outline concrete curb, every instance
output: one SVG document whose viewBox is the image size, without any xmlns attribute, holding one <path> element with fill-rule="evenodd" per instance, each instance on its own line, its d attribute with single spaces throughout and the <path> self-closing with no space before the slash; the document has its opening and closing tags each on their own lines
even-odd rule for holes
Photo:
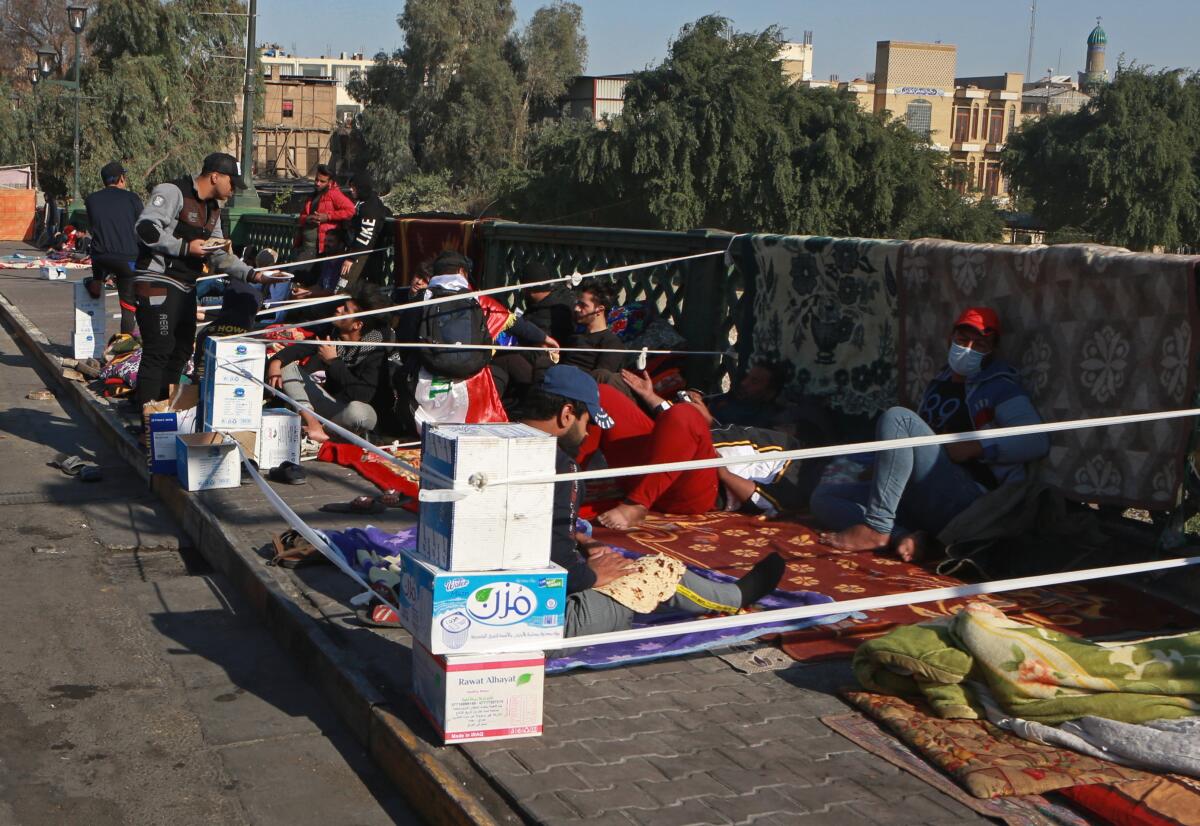
<svg viewBox="0 0 1200 826">
<path fill-rule="evenodd" d="M 410 805 L 432 824 L 462 826 L 493 826 L 525 820 L 488 785 L 484 795 L 469 790 L 461 774 L 446 765 L 436 749 L 415 734 L 388 700 L 361 673 L 290 593 L 296 591 L 282 574 L 262 564 L 256 554 L 243 550 L 199 497 L 181 489 L 173 477 L 150 475 L 142 448 L 107 402 L 94 396 L 84 385 L 62 377 L 62 359 L 44 334 L 6 297 L 0 294 L 0 319 L 40 367 L 130 464 L 171 511 L 208 562 L 228 577 L 250 601 L 262 622 L 313 683 L 319 687 L 378 766 L 402 792 Z M 487 786 L 486 778 L 479 777 L 474 786 Z"/>
</svg>

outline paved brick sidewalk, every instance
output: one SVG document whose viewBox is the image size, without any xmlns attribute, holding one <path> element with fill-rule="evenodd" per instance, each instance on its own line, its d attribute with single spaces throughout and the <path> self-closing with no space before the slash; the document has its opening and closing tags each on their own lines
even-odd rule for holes
<svg viewBox="0 0 1200 826">
<path fill-rule="evenodd" d="M 547 679 L 545 734 L 540 738 L 474 744 L 439 751 L 449 764 L 487 779 L 527 819 L 550 824 L 771 824 L 957 824 L 990 822 L 914 777 L 873 756 L 821 725 L 818 717 L 847 710 L 834 691 L 853 682 L 846 661 L 754 675 L 738 673 L 714 655 L 698 656 L 603 671 L 579 671 Z M 410 638 L 403 631 L 372 631 L 357 626 L 346 604 L 356 590 L 349 578 L 321 567 L 292 572 L 296 597 L 322 612 L 328 636 L 349 653 L 370 682 L 386 696 L 399 702 L 408 695 Z M 65 345 L 71 315 L 70 294 L 59 282 L 42 282 L 32 272 L 0 270 L 0 290 L 56 344 Z M 346 527 L 348 518 L 319 513 L 318 505 L 374 490 L 350 470 L 308 462 L 311 482 L 305 486 L 276 488 L 292 507 L 319 528 Z M 261 548 L 283 523 L 254 488 L 201 493 L 202 500 L 247 548 Z M 412 523 L 403 511 L 391 511 L 370 521 L 390 530 Z M 406 702 L 405 720 L 421 736 L 433 739 L 428 726 Z"/>
</svg>

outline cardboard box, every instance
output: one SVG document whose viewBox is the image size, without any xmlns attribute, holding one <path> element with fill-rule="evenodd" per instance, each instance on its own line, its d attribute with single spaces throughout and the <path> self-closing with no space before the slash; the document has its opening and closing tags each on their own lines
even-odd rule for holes
<svg viewBox="0 0 1200 826">
<path fill-rule="evenodd" d="M 400 620 L 413 636 L 433 653 L 481 653 L 504 650 L 516 641 L 539 641 L 552 648 L 563 637 L 565 623 L 566 571 L 554 564 L 534 570 L 450 572 L 439 569 L 402 550 L 389 569 L 373 568 L 369 575 L 372 585 L 389 587 L 399 611 Z"/>
<path fill-rule="evenodd" d="M 180 485 L 186 490 L 191 491 L 239 487 L 241 474 L 240 456 L 235 441 L 221 433 L 194 433 L 176 435 L 176 462 Z"/>
<path fill-rule="evenodd" d="M 263 391 L 259 384 L 242 374 L 240 370 L 260 379 L 265 375 L 265 343 L 245 341 L 227 341 L 211 338 L 206 341 L 203 398 L 203 426 L 205 430 L 259 430 L 261 420 Z"/>
<path fill-rule="evenodd" d="M 261 470 L 267 471 L 289 461 L 295 463 L 300 463 L 301 419 L 296 411 L 281 409 L 269 409 L 262 412 L 258 444 L 258 462 Z"/>
<path fill-rule="evenodd" d="M 177 475 L 177 451 L 176 436 L 183 434 L 190 434 L 195 432 L 197 408 L 193 407 L 185 410 L 151 413 L 148 417 L 150 448 L 150 469 L 153 474 Z"/>
<path fill-rule="evenodd" d="M 67 276 L 65 268 L 53 265 L 48 266 L 43 266 L 40 271 L 40 278 L 43 280 L 67 280 Z"/>
<path fill-rule="evenodd" d="M 435 655 L 416 643 L 412 653 L 413 692 L 418 706 L 431 722 L 445 744 L 470 740 L 493 740 L 542 735 L 545 656 L 539 654 Z"/>
<path fill-rule="evenodd" d="M 548 564 L 553 503 L 553 484 L 494 486 L 453 501 L 420 501 L 417 554 L 437 567 L 452 571 L 540 568 Z M 423 435 L 422 466 L 465 486 L 476 473 L 491 479 L 527 476 L 551 476 L 555 473 L 556 439 L 524 424 L 429 425 Z M 421 477 L 423 490 L 437 490 L 450 486 Z"/>
<path fill-rule="evenodd" d="M 103 290 L 99 298 L 93 297 L 88 290 L 86 280 L 73 283 L 74 324 L 73 331 L 76 335 L 91 333 L 100 339 L 104 338 L 107 320 L 106 311 L 106 300 Z"/>
<path fill-rule="evenodd" d="M 91 358 L 101 359 L 103 355 L 105 340 L 102 334 L 98 336 L 92 333 L 75 333 L 72 337 L 72 358 L 79 360 Z"/>
</svg>

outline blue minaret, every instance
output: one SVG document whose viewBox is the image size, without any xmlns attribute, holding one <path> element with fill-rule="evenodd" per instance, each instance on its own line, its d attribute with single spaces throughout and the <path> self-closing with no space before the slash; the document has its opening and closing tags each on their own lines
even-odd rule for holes
<svg viewBox="0 0 1200 826">
<path fill-rule="evenodd" d="M 1093 88 L 1107 81 L 1107 74 L 1105 68 L 1105 55 L 1107 40 L 1107 36 L 1100 24 L 1100 18 L 1097 16 L 1097 24 L 1088 36 L 1087 45 L 1086 67 L 1082 85 L 1086 91 Z"/>
</svg>

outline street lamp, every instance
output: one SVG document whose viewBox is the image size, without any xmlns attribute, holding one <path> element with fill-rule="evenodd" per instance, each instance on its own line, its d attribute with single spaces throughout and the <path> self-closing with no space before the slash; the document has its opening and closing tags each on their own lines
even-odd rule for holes
<svg viewBox="0 0 1200 826">
<path fill-rule="evenodd" d="M 73 79 L 75 96 L 74 115 L 74 178 L 73 201 L 77 203 L 80 199 L 80 67 L 81 60 L 80 45 L 80 36 L 86 24 L 88 11 L 88 6 L 71 3 L 67 5 L 68 24 L 74 35 L 74 75 Z"/>
<path fill-rule="evenodd" d="M 53 72 L 57 59 L 57 53 L 52 49 L 44 47 L 37 51 L 38 62 L 36 68 L 41 78 L 47 78 Z"/>
</svg>

